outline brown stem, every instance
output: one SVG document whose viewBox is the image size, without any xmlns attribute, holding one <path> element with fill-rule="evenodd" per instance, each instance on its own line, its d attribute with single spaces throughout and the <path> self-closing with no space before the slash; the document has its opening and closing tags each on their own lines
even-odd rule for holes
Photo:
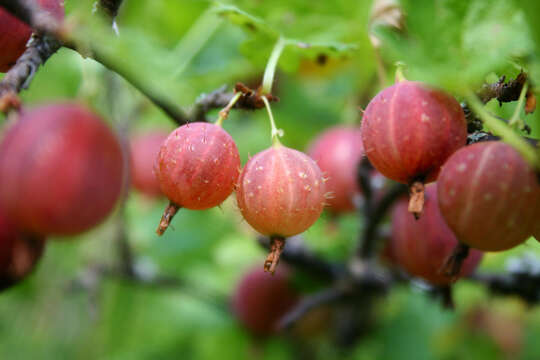
<svg viewBox="0 0 540 360">
<path fill-rule="evenodd" d="M 40 4 L 33 0 L 0 0 L 0 5 L 6 10 L 25 23 L 30 25 L 35 30 L 38 32 L 44 32 L 49 34 L 60 35 L 62 34 L 62 28 L 60 23 L 48 12 L 43 10 Z"/>
<path fill-rule="evenodd" d="M 443 307 L 450 310 L 454 310 L 455 309 L 455 305 L 452 294 L 452 290 L 451 285 L 447 285 L 440 288 L 440 289 L 442 300 Z"/>
<path fill-rule="evenodd" d="M 166 231 L 170 224 L 170 223 L 177 212 L 177 211 L 182 207 L 172 202 L 170 202 L 166 209 L 165 209 L 160 222 L 156 231 L 156 232 L 159 236 L 163 235 L 165 231 Z"/>
<path fill-rule="evenodd" d="M 283 251 L 285 244 L 285 238 L 277 236 L 272 236 L 270 242 L 271 240 L 270 247 L 270 252 L 265 261 L 264 266 L 264 271 L 274 274 L 280 259 L 281 254 Z"/>
<path fill-rule="evenodd" d="M 461 271 L 462 266 L 467 257 L 469 253 L 469 246 L 462 243 L 458 243 L 441 268 L 440 272 L 446 276 L 451 277 L 452 282 L 456 281 Z"/>
<path fill-rule="evenodd" d="M 7 113 L 10 109 L 18 109 L 20 106 L 20 101 L 17 96 L 20 91 L 28 87 L 39 67 L 45 63 L 61 46 L 57 40 L 47 35 L 33 34 L 28 43 L 26 50 L 17 61 L 15 65 L 8 71 L 0 83 L 0 111 Z"/>
<path fill-rule="evenodd" d="M 417 220 L 419 219 L 421 214 L 423 210 L 425 198 L 424 199 L 425 186 L 422 181 L 414 181 L 409 187 L 410 198 L 409 202 L 408 211 L 412 213 Z"/>
</svg>

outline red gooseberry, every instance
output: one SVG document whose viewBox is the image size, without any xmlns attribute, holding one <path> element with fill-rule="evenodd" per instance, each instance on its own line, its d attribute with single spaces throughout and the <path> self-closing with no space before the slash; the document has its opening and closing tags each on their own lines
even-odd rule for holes
<svg viewBox="0 0 540 360">
<path fill-rule="evenodd" d="M 458 102 L 450 95 L 421 83 L 409 81 L 401 81 L 383 90 L 372 99 L 365 110 L 361 126 L 363 144 L 365 152 L 372 165 L 385 176 L 393 180 L 409 185 L 411 194 L 409 210 L 418 217 L 422 210 L 424 184 L 434 181 L 447 158 L 458 149 L 466 144 L 467 132 L 465 116 Z"/>
<path fill-rule="evenodd" d="M 325 185 L 322 173 L 315 161 L 302 152 L 286 147 L 277 142 L 272 147 L 257 154 L 248 161 L 240 175 L 236 192 L 238 206 L 245 220 L 258 232 L 271 237 L 271 252 L 265 264 L 265 269 L 270 272 L 274 271 L 285 243 L 285 238 L 304 232 L 319 218 L 324 206 Z"/>
<path fill-rule="evenodd" d="M 233 139 L 221 126 L 209 123 L 191 123 L 182 126 L 173 131 L 167 138 L 162 145 L 155 164 L 155 171 L 162 191 L 171 202 L 164 214 L 157 230 L 158 235 L 163 234 L 177 210 L 182 207 L 194 210 L 201 210 L 211 208 L 221 204 L 232 192 L 239 175 L 240 165 L 239 152 Z"/>
<path fill-rule="evenodd" d="M 24 234 L 13 226 L 2 212 L 0 212 L 0 291 L 8 288 L 16 284 L 25 278 L 34 268 L 43 253 L 45 242 L 43 237 Z"/>
<path fill-rule="evenodd" d="M 0 205 L 19 228 L 38 234 L 73 235 L 89 229 L 101 222 L 111 211 L 120 195 L 124 176 L 123 158 L 122 149 L 116 136 L 100 118 L 82 105 L 74 103 L 64 103 L 43 106 L 23 112 L 17 122 L 8 129 L 0 146 Z"/>
<path fill-rule="evenodd" d="M 456 277 L 467 276 L 474 271 L 482 257 L 482 252 L 472 249 L 463 263 L 457 276 L 448 276 L 441 271 L 447 260 L 452 254 L 454 249 L 458 244 L 456 237 L 445 222 L 440 212 L 437 197 L 437 184 L 431 184 L 425 188 L 425 204 L 422 217 L 417 220 L 410 216 L 406 199 L 401 199 L 395 206 L 392 212 L 392 236 L 391 241 L 393 254 L 399 265 L 411 275 L 420 277 L 435 285 L 447 285 L 454 281 Z"/>
<path fill-rule="evenodd" d="M 282 317 L 296 304 L 299 299 L 299 295 L 290 284 L 290 277 L 289 272 L 281 268 L 272 276 L 261 269 L 255 268 L 246 273 L 239 282 L 235 291 L 232 301 L 233 312 L 240 322 L 252 333 L 259 336 L 265 336 L 270 335 L 276 332 L 278 324 Z"/>
<path fill-rule="evenodd" d="M 331 212 L 338 213 L 354 211 L 355 207 L 353 201 L 355 196 L 359 196 L 360 191 L 357 180 L 357 168 L 364 154 L 361 137 L 360 129 L 356 128 L 339 126 L 329 129 L 319 136 L 310 148 L 308 153 L 316 162 L 325 176 L 329 179 L 326 183 L 326 189 L 331 195 L 328 199 L 328 206 Z"/>
<path fill-rule="evenodd" d="M 458 151 L 450 157 L 443 167 L 438 180 L 438 198 L 442 215 L 459 240 L 470 247 L 486 251 L 499 251 L 511 248 L 525 241 L 531 234 L 538 218 L 535 207 L 540 198 L 540 192 L 536 177 L 532 169 L 517 151 L 509 145 L 499 141 L 487 141 L 468 146 Z"/>
<path fill-rule="evenodd" d="M 169 135 L 161 132 L 154 132 L 135 137 L 130 141 L 131 177 L 131 181 L 133 186 L 142 193 L 151 197 L 157 197 L 162 195 L 160 184 L 154 172 L 154 165 L 162 144 Z"/>
</svg>

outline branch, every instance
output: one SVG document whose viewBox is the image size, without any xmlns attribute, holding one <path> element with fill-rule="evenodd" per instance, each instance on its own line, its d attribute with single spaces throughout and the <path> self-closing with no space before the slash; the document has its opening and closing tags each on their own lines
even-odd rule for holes
<svg viewBox="0 0 540 360">
<path fill-rule="evenodd" d="M 314 309 L 323 305 L 329 304 L 340 300 L 346 296 L 347 292 L 342 289 L 334 288 L 328 288 L 303 298 L 292 310 L 285 314 L 279 322 L 278 327 L 280 329 L 289 329 L 297 322 L 303 318 L 307 313 Z"/>
<path fill-rule="evenodd" d="M 60 37 L 63 32 L 61 26 L 51 14 L 43 10 L 37 1 L 33 0 L 0 0 L 0 5 L 16 17 L 33 28 L 38 32 L 50 34 Z"/>
<path fill-rule="evenodd" d="M 502 76 L 496 83 L 490 84 L 484 84 L 480 90 L 476 94 L 484 104 L 495 98 L 502 104 L 504 102 L 510 102 L 518 100 L 523 87 L 524 86 L 528 76 L 525 72 L 521 71 L 516 78 L 505 83 L 506 76 Z"/>
<path fill-rule="evenodd" d="M 357 252 L 358 256 L 363 259 L 366 259 L 372 256 L 374 251 L 374 245 L 378 237 L 377 230 L 380 223 L 384 218 L 393 203 L 403 195 L 408 193 L 407 186 L 400 184 L 396 184 L 388 190 L 378 202 L 373 210 L 366 219 L 366 223 L 361 234 L 361 240 Z"/>
<path fill-rule="evenodd" d="M 233 97 L 234 93 L 225 91 L 227 90 L 227 85 L 224 85 L 219 88 L 207 94 L 202 94 L 196 101 L 191 111 L 190 118 L 193 121 L 207 121 L 206 115 L 210 110 L 215 109 L 220 109 L 225 107 L 230 101 Z M 239 105 L 235 105 L 236 108 Z"/>
<path fill-rule="evenodd" d="M 519 296 L 530 305 L 540 303 L 540 261 L 533 256 L 526 256 L 520 259 L 514 259 L 507 268 L 508 273 L 502 274 L 476 273 L 469 278 L 483 284 L 494 294 Z"/>
<path fill-rule="evenodd" d="M 371 181 L 372 181 L 371 176 L 373 171 L 373 167 L 369 161 L 367 157 L 364 156 L 358 165 L 357 170 L 357 182 L 360 189 L 361 189 L 364 200 L 364 212 L 367 218 L 370 214 L 372 209 L 372 199 L 373 191 Z"/>
<path fill-rule="evenodd" d="M 44 36 L 45 45 L 39 45 L 42 50 L 39 57 L 31 53 L 18 61 L 14 68 L 10 70 L 0 84 L 0 100 L 8 93 L 11 95 L 8 103 L 13 104 L 13 91 L 17 92 L 28 86 L 37 68 L 42 64 L 62 45 L 78 52 L 76 45 L 72 42 L 67 33 L 63 32 L 60 24 L 51 16 L 45 11 L 35 4 L 34 0 L 0 0 L 0 5 L 5 7 L 11 13 L 21 20 L 30 25 L 39 32 L 44 32 L 48 34 L 55 34 L 58 36 Z M 175 104 L 167 100 L 162 98 L 139 80 L 136 76 L 132 76 L 102 56 L 89 43 L 88 46 L 91 50 L 92 58 L 110 70 L 117 73 L 150 99 L 156 106 L 160 108 L 179 125 L 186 124 L 189 120 L 186 114 Z M 60 33 L 64 35 L 65 39 L 60 36 Z M 24 69 L 32 69 L 28 72 Z M 13 75 L 9 75 L 12 71 L 13 69 Z M 24 86 L 17 86 L 21 84 Z"/>
<path fill-rule="evenodd" d="M 48 35 L 43 35 L 33 34 L 29 42 L 25 51 L 17 61 L 15 65 L 8 71 L 0 83 L 0 111 L 6 112 L 11 108 L 18 108 L 20 104 L 16 95 L 23 89 L 27 89 L 29 85 L 40 66 L 46 62 L 50 56 L 57 52 L 61 45 L 59 41 Z"/>
</svg>

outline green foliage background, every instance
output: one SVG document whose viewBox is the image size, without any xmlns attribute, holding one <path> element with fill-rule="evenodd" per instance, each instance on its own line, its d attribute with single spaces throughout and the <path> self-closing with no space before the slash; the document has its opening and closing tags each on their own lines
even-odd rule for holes
<svg viewBox="0 0 540 360">
<path fill-rule="evenodd" d="M 246 224 L 241 221 L 232 198 L 219 208 L 201 212 L 181 211 L 163 238 L 157 238 L 154 231 L 166 201 L 150 201 L 132 190 L 126 206 L 128 237 L 136 252 L 136 268 L 149 276 L 157 272 L 182 277 L 186 286 L 167 289 L 130 284 L 111 277 L 96 278 L 95 265 L 116 263 L 117 213 L 95 230 L 76 238 L 51 241 L 37 271 L 21 285 L 0 296 L 0 359 L 236 359 L 253 357 L 265 359 L 297 358 L 311 350 L 313 358 L 390 359 L 540 359 L 540 312 L 537 306 L 528 308 L 519 299 L 492 298 L 485 289 L 464 280 L 455 285 L 456 312 L 445 310 L 417 286 L 396 288 L 374 308 L 375 327 L 347 352 L 337 348 L 326 333 L 294 342 L 283 336 L 261 341 L 253 339 L 230 315 L 227 300 L 240 276 L 253 265 L 261 266 L 264 255 Z M 76 26 L 79 38 L 90 39 L 93 45 L 126 74 L 187 110 L 200 94 L 240 81 L 258 85 L 271 49 L 280 34 L 293 41 L 314 44 L 306 51 L 295 45 L 288 46 L 279 63 L 275 92 L 282 100 L 273 107 L 278 126 L 285 130 L 284 145 L 304 150 L 316 134 L 332 125 L 360 123 L 359 106 L 364 107 L 383 85 L 377 81 L 376 58 L 368 36 L 371 1 L 240 0 L 225 4 L 191 0 L 124 1 L 118 20 L 120 36 L 116 37 L 91 14 L 92 1 L 66 0 L 67 13 Z M 402 0 L 406 20 L 406 36 L 379 25 L 370 28 L 383 42 L 381 50 L 387 72 L 385 86 L 393 83 L 394 61 L 404 61 L 406 77 L 434 84 L 461 98 L 467 90 L 479 88 L 484 81 L 495 81 L 501 74 L 513 78 L 522 68 L 530 72 L 535 84 L 540 83 L 538 2 L 497 0 Z M 89 104 L 116 128 L 128 121 L 134 134 L 156 129 L 173 130 L 173 123 L 124 80 L 107 72 L 102 66 L 65 48 L 50 59 L 21 97 L 30 105 L 75 98 Z M 346 261 L 355 245 L 363 223 L 353 214 L 338 220 L 337 229 L 331 230 L 334 221 L 325 215 L 305 235 L 311 247 L 328 259 Z M 270 145 L 270 131 L 265 112 L 233 112 L 224 125 L 237 142 L 243 160 Z M 507 356 L 490 336 L 467 325 L 467 314 L 480 306 L 523 326 L 521 352 Z M 486 255 L 480 270 L 504 271 L 508 260 L 522 255 L 540 256 L 540 245 L 534 239 L 506 253 Z M 499 105 L 494 101 L 487 106 L 496 114 L 510 119 L 516 103 Z M 535 137 L 540 137 L 539 111 L 526 117 Z M 319 284 L 299 281 L 306 291 L 313 291 Z M 316 64 L 321 53 L 329 57 L 325 65 Z"/>
</svg>

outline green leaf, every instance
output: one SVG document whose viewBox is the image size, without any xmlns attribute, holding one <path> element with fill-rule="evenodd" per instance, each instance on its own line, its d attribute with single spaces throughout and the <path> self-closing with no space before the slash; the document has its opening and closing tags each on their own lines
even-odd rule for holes
<svg viewBox="0 0 540 360">
<path fill-rule="evenodd" d="M 407 15 L 405 33 L 399 33 L 384 27 L 375 27 L 374 31 L 383 41 L 383 49 L 393 61 L 404 61 L 408 67 L 408 75 L 415 80 L 422 80 L 461 93 L 468 88 L 475 88 L 479 86 L 487 74 L 503 67 L 512 59 L 524 57 L 531 53 L 533 46 L 523 12 L 511 3 L 503 0 L 488 1 L 484 0 L 477 0 L 466 2 L 453 0 L 441 1 L 422 0 L 418 1 L 403 0 L 402 4 Z"/>
<path fill-rule="evenodd" d="M 261 19 L 257 17 L 251 15 L 245 12 L 234 6 L 217 3 L 215 10 L 218 15 L 222 16 L 234 24 L 242 27 L 248 31 L 264 35 L 271 39 L 277 40 L 279 36 L 279 32 L 272 29 Z"/>
</svg>

